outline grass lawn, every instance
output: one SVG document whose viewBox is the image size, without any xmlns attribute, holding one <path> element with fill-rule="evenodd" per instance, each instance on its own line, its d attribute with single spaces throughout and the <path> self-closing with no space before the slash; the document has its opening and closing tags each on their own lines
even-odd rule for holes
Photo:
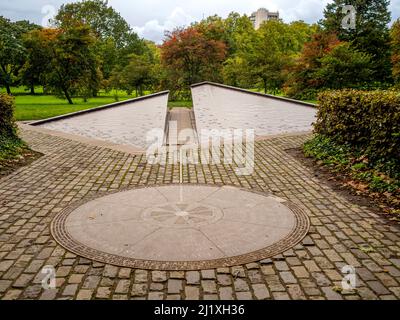
<svg viewBox="0 0 400 320">
<path fill-rule="evenodd" d="M 180 100 L 178 101 L 169 101 L 168 104 L 168 108 L 170 109 L 180 107 L 182 107 L 190 109 L 194 106 L 193 105 L 192 101 Z"/>
<path fill-rule="evenodd" d="M 264 90 L 262 89 L 255 88 L 251 89 L 248 89 L 248 90 L 256 92 L 263 93 L 264 95 Z M 316 100 L 302 100 L 300 101 L 316 104 L 318 104 L 318 101 Z M 285 95 L 281 92 L 277 93 L 272 95 L 274 95 L 280 97 L 285 97 Z"/>
<path fill-rule="evenodd" d="M 51 95 L 44 95 L 41 89 L 37 88 L 35 95 L 29 95 L 23 87 L 12 88 L 12 93 L 15 97 L 16 102 L 15 117 L 17 121 L 32 120 L 38 120 L 73 112 L 92 108 L 115 102 L 114 91 L 108 93 L 100 92 L 98 97 L 91 98 L 84 102 L 82 98 L 73 98 L 74 105 L 69 105 L 67 101 Z M 135 95 L 128 96 L 125 92 L 118 92 L 118 99 L 121 101 L 135 97 Z M 1 88 L 0 92 L 5 92 L 5 90 Z"/>
</svg>

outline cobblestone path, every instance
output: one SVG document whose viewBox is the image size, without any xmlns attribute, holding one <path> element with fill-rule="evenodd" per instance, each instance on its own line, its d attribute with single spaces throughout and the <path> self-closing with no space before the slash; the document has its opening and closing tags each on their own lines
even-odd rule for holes
<svg viewBox="0 0 400 320">
<path fill-rule="evenodd" d="M 232 167 L 221 165 L 207 166 L 195 165 L 184 168 L 183 178 L 185 183 L 229 184 L 271 193 L 294 202 L 309 215 L 311 223 L 309 234 L 300 244 L 278 256 L 253 263 L 226 268 L 196 271 L 151 271 L 118 267 L 95 262 L 69 253 L 57 244 L 50 235 L 49 224 L 54 216 L 72 203 L 97 193 L 137 186 L 178 183 L 180 178 L 178 166 L 152 166 L 146 163 L 143 156 L 135 156 L 105 148 L 87 145 L 82 143 L 25 129 L 22 136 L 33 148 L 45 155 L 30 165 L 20 169 L 0 180 L 0 298 L 5 299 L 400 299 L 400 240 L 398 227 L 391 225 L 383 218 L 374 214 L 367 209 L 351 203 L 315 178 L 309 170 L 285 151 L 289 148 L 299 147 L 308 135 L 297 135 L 267 139 L 256 143 L 256 167 L 253 176 L 236 176 Z M 355 266 L 357 274 L 357 289 L 352 291 L 340 291 L 343 265 Z M 41 269 L 47 265 L 55 266 L 57 273 L 57 289 L 43 290 L 41 283 L 43 276 Z"/>
</svg>

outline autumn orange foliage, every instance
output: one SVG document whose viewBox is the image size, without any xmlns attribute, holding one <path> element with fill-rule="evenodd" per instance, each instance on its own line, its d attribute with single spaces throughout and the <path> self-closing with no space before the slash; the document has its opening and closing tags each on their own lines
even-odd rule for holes
<svg viewBox="0 0 400 320">
<path fill-rule="evenodd" d="M 226 55 L 226 44 L 222 41 L 209 38 L 201 31 L 195 27 L 191 27 L 184 29 L 177 29 L 167 34 L 167 38 L 161 46 L 161 60 L 163 65 L 169 72 L 170 79 L 175 79 L 175 86 L 188 86 L 194 83 L 207 80 L 214 81 L 219 80 L 222 63 L 225 59 Z"/>
</svg>

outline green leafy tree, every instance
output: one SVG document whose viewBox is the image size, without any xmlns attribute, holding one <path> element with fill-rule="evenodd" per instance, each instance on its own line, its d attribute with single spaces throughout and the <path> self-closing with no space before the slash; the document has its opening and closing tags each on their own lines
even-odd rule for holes
<svg viewBox="0 0 400 320">
<path fill-rule="evenodd" d="M 80 21 L 85 24 L 89 25 L 95 33 L 98 38 L 104 40 L 110 38 L 113 40 L 118 48 L 123 48 L 129 43 L 131 30 L 127 22 L 113 8 L 108 6 L 108 1 L 98 0 L 90 0 L 73 3 L 63 4 L 57 14 L 54 21 L 57 26 L 63 28 L 68 28 L 74 25 L 75 21 Z"/>
<path fill-rule="evenodd" d="M 235 12 L 231 12 L 228 16 L 224 21 L 224 27 L 226 31 L 227 36 L 227 40 L 228 54 L 230 56 L 237 54 L 239 50 L 243 47 L 250 38 L 250 37 L 255 31 L 253 27 L 252 23 L 248 16 L 239 14 Z"/>
<path fill-rule="evenodd" d="M 109 79 L 113 70 L 117 64 L 117 62 L 119 59 L 119 54 L 114 41 L 112 38 L 108 38 L 101 41 L 96 41 L 95 45 L 96 51 L 99 61 L 101 70 L 104 78 Z"/>
<path fill-rule="evenodd" d="M 99 74 L 97 61 L 93 46 L 95 39 L 91 33 L 91 29 L 87 26 L 82 24 L 77 24 L 66 29 L 43 29 L 39 31 L 38 39 L 43 50 L 49 58 L 48 63 L 48 68 L 45 75 L 45 81 L 54 92 L 63 96 L 73 105 L 72 96 L 80 94 L 86 99 L 100 85 L 101 78 Z"/>
<path fill-rule="evenodd" d="M 120 14 L 108 5 L 108 1 L 104 0 L 89 0 L 85 1 L 70 3 L 62 5 L 54 20 L 54 24 L 60 28 L 68 28 L 78 21 L 85 24 L 89 25 L 93 31 L 98 41 L 95 42 L 96 50 L 100 62 L 101 68 L 104 78 L 108 79 L 111 75 L 112 71 L 117 65 L 124 66 L 129 64 L 129 54 L 142 54 L 145 49 L 144 43 L 132 29 Z"/>
<path fill-rule="evenodd" d="M 328 32 L 336 33 L 341 41 L 347 41 L 352 43 L 356 49 L 371 55 L 372 59 L 371 64 L 374 68 L 375 72 L 374 77 L 377 81 L 385 82 L 390 80 L 390 63 L 389 30 L 388 25 L 391 19 L 391 16 L 388 8 L 390 0 L 334 0 L 332 3 L 328 4 L 324 12 L 324 19 L 320 22 Z M 356 22 L 355 29 L 345 29 L 342 25 L 342 21 L 346 14 L 341 12 L 344 5 L 353 5 L 356 11 Z"/>
<path fill-rule="evenodd" d="M 303 21 L 299 20 L 300 21 L 295 21 L 290 23 L 288 27 L 289 31 L 292 35 L 293 48 L 297 55 L 303 48 L 305 43 L 309 42 L 312 38 L 312 37 L 318 30 L 318 25 L 316 24 L 311 24 L 313 25 L 308 24 Z"/>
<path fill-rule="evenodd" d="M 8 94 L 11 94 L 11 86 L 17 83 L 19 79 L 18 75 L 20 70 L 24 64 L 27 53 L 23 43 L 22 36 L 27 30 L 28 23 L 24 22 L 11 22 L 10 20 L 0 16 L 0 85 L 5 87 Z"/>
<path fill-rule="evenodd" d="M 241 16 L 239 13 L 231 12 L 226 19 L 223 19 L 217 15 L 211 16 L 204 19 L 197 23 L 191 24 L 209 40 L 214 40 L 224 42 L 227 49 L 227 57 L 231 57 L 236 54 L 241 41 L 244 36 L 254 33 L 254 29 L 251 20 L 245 15 Z"/>
<path fill-rule="evenodd" d="M 250 68 L 246 60 L 239 56 L 235 56 L 227 59 L 224 64 L 223 73 L 224 83 L 234 86 L 245 88 L 251 88 L 254 82 Z"/>
<path fill-rule="evenodd" d="M 160 46 L 151 41 L 145 40 L 146 48 L 145 53 L 149 58 L 151 62 L 152 66 L 152 81 L 151 86 L 150 86 L 152 90 L 162 90 L 161 84 L 161 80 L 163 76 L 164 72 L 163 67 L 161 61 L 161 50 Z"/>
<path fill-rule="evenodd" d="M 392 64 L 392 72 L 393 76 L 397 83 L 400 83 L 400 19 L 398 19 L 393 25 L 391 29 L 391 38 L 392 58 L 391 56 Z"/>
<path fill-rule="evenodd" d="M 26 49 L 27 53 L 25 63 L 21 70 L 21 79 L 24 84 L 30 88 L 30 93 L 35 95 L 35 85 L 45 85 L 45 76 L 49 69 L 48 64 L 50 60 L 50 52 L 46 46 L 43 46 L 43 39 L 44 33 L 41 32 L 41 28 L 38 28 L 27 33 L 23 37 L 23 44 Z"/>
<path fill-rule="evenodd" d="M 126 85 L 126 81 L 123 76 L 122 68 L 121 67 L 118 67 L 114 68 L 110 75 L 109 79 L 107 79 L 103 80 L 103 86 L 107 92 L 114 90 L 114 97 L 117 102 L 119 99 L 119 90 L 124 90 L 129 91 L 129 89 Z"/>
<path fill-rule="evenodd" d="M 246 48 L 242 52 L 259 84 L 263 88 L 265 93 L 269 91 L 275 93 L 281 89 L 286 79 L 287 75 L 286 71 L 294 62 L 295 57 L 300 51 L 304 43 L 310 36 L 304 36 L 303 31 L 298 31 L 300 25 L 303 27 L 303 24 L 295 24 L 289 25 L 279 20 L 271 20 L 262 24 L 254 35 Z"/>
<path fill-rule="evenodd" d="M 146 87 L 150 87 L 154 82 L 155 77 L 154 72 L 153 64 L 150 57 L 147 55 L 138 55 L 134 54 L 130 56 L 130 61 L 128 65 L 124 68 L 122 72 L 124 81 L 129 91 L 134 88 L 136 92 L 136 96 L 143 95 L 143 92 Z"/>
<path fill-rule="evenodd" d="M 321 67 L 315 74 L 315 79 L 320 79 L 323 86 L 331 89 L 356 88 L 361 86 L 368 82 L 373 72 L 371 68 L 371 56 L 352 48 L 351 44 L 347 42 L 335 47 L 326 55 L 320 59 Z"/>
</svg>

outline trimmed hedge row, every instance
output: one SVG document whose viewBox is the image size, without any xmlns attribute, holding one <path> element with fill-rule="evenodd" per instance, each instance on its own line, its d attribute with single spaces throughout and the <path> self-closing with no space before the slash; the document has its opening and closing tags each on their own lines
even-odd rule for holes
<svg viewBox="0 0 400 320">
<path fill-rule="evenodd" d="M 327 91 L 319 94 L 319 107 L 317 115 L 317 120 L 314 127 L 315 132 L 329 137 L 340 144 L 345 144 L 363 155 L 366 155 L 372 163 L 381 163 L 388 162 L 392 163 L 395 167 L 400 168 L 400 93 L 395 91 L 370 91 L 348 90 L 340 90 L 338 91 Z"/>
<path fill-rule="evenodd" d="M 17 138 L 16 127 L 14 116 L 14 112 L 15 102 L 13 97 L 6 94 L 0 94 L 0 138 Z"/>
</svg>

